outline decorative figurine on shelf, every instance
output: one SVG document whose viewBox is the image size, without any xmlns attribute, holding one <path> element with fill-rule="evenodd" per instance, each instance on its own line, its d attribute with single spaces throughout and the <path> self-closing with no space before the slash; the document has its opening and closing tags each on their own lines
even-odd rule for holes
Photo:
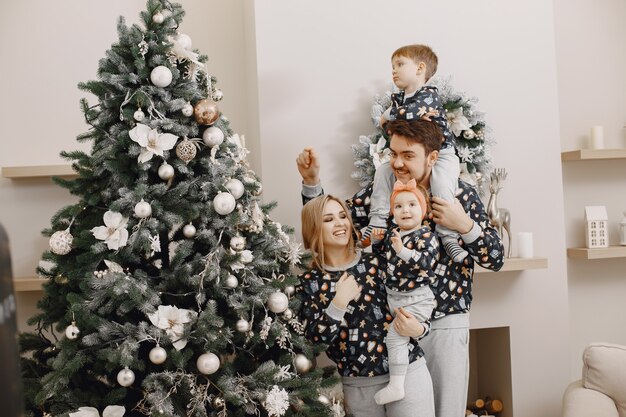
<svg viewBox="0 0 626 417">
<path fill-rule="evenodd" d="M 585 235 L 586 245 L 587 248 L 601 248 L 609 246 L 608 225 L 608 218 L 607 211 L 605 206 L 586 206 L 585 211 L 586 231 Z"/>
<path fill-rule="evenodd" d="M 619 227 L 620 245 L 626 245 L 626 210 L 623 214 L 624 216 L 621 221 L 619 225 Z"/>
<path fill-rule="evenodd" d="M 497 230 L 501 238 L 503 238 L 502 229 L 506 230 L 508 238 L 508 243 L 507 258 L 511 258 L 511 242 L 510 219 L 510 213 L 508 209 L 497 207 L 497 196 L 499 192 L 503 187 L 503 183 L 507 176 L 506 170 L 503 168 L 496 168 L 491 174 L 491 179 L 489 188 L 490 192 L 490 196 L 487 208 L 487 213 L 491 223 Z"/>
</svg>

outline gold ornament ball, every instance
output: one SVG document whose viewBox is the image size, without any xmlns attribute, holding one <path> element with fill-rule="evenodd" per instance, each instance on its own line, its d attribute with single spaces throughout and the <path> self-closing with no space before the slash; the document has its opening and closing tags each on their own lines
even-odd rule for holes
<svg viewBox="0 0 626 417">
<path fill-rule="evenodd" d="M 176 146 L 176 153 L 179 158 L 185 162 L 185 164 L 189 163 L 196 155 L 197 151 L 196 147 L 193 142 L 186 138 Z"/>
<path fill-rule="evenodd" d="M 70 252 L 72 248 L 73 237 L 68 230 L 64 230 L 55 232 L 50 238 L 49 243 L 50 248 L 52 252 L 58 255 L 64 255 Z"/>
<path fill-rule="evenodd" d="M 202 125 L 210 125 L 214 123 L 219 117 L 219 109 L 217 105 L 214 101 L 208 99 L 204 99 L 197 103 L 194 107 L 194 115 L 196 122 Z"/>
</svg>

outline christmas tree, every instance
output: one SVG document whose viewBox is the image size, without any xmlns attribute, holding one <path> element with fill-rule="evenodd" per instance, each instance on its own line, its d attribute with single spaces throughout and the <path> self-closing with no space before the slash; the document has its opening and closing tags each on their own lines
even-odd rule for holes
<svg viewBox="0 0 626 417">
<path fill-rule="evenodd" d="M 79 178 L 54 180 L 78 197 L 78 202 L 55 213 L 45 234 L 50 237 L 50 248 L 37 272 L 47 278 L 38 313 L 29 322 L 37 331 L 21 336 L 27 407 L 31 415 L 69 416 L 208 416 L 323 416 L 332 414 L 332 407 L 322 391 L 336 382 L 329 369 L 312 369 L 312 359 L 325 347 L 308 345 L 297 317 L 299 303 L 293 292 L 298 278 L 290 271 L 301 262 L 299 245 L 289 239 L 289 229 L 272 220 L 268 214 L 273 206 L 260 204 L 261 183 L 247 164 L 244 138 L 234 134 L 215 103 L 223 97 L 207 69 L 207 57 L 192 49 L 191 38 L 178 30 L 185 11 L 167 0 L 149 0 L 141 18 L 143 25 L 127 26 L 121 17 L 118 26 L 119 39 L 99 62 L 98 80 L 81 83 L 78 87 L 98 97 L 95 106 L 82 99 L 82 110 L 90 129 L 77 140 L 91 142 L 91 152 L 65 152 Z"/>
</svg>

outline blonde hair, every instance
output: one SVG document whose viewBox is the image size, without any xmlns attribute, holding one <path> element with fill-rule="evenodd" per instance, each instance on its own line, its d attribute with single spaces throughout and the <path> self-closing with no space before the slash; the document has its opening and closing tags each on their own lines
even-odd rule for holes
<svg viewBox="0 0 626 417">
<path fill-rule="evenodd" d="M 436 72 L 438 63 L 438 57 L 429 46 L 417 44 L 403 46 L 394 51 L 391 58 L 392 60 L 397 56 L 405 57 L 413 60 L 417 65 L 421 62 L 425 63 L 426 69 L 425 77 L 427 82 Z"/>
<path fill-rule="evenodd" d="M 310 250 L 313 257 L 312 262 L 312 266 L 324 271 L 324 249 L 322 233 L 323 220 L 324 210 L 328 201 L 334 200 L 341 205 L 349 221 L 351 230 L 354 231 L 354 226 L 348 209 L 343 201 L 331 195 L 323 195 L 315 198 L 306 203 L 303 208 L 301 214 L 302 234 L 304 247 Z M 350 233 L 348 245 L 351 251 L 355 249 L 354 235 Z"/>
</svg>

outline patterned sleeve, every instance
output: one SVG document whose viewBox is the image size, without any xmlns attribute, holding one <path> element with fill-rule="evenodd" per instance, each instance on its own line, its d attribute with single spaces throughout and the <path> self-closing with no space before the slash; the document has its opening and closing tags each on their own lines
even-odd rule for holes
<svg viewBox="0 0 626 417">
<path fill-rule="evenodd" d="M 320 282 L 316 278 L 315 271 L 310 271 L 300 275 L 300 285 L 297 290 L 303 302 L 300 314 L 305 328 L 305 337 L 314 343 L 320 343 L 331 344 L 337 336 L 338 338 L 341 320 L 334 319 L 327 313 L 327 309 L 331 306 L 331 299 L 327 299 L 324 294 L 319 290 Z"/>
<path fill-rule="evenodd" d="M 439 240 L 435 234 L 429 229 L 426 231 L 421 231 L 410 239 L 411 245 L 411 249 L 405 246 L 398 256 L 406 263 L 401 266 L 396 266 L 396 269 L 405 275 L 410 274 L 415 274 L 415 270 L 419 270 L 418 276 L 423 279 L 434 280 L 435 276 L 433 271 L 436 263 L 439 259 Z"/>
<path fill-rule="evenodd" d="M 504 249 L 502 240 L 495 228 L 492 227 L 484 206 L 475 190 L 467 185 L 465 185 L 461 201 L 465 210 L 474 222 L 474 227 L 469 233 L 462 235 L 466 248 L 476 262 L 481 266 L 487 269 L 498 271 L 504 265 Z"/>
</svg>

